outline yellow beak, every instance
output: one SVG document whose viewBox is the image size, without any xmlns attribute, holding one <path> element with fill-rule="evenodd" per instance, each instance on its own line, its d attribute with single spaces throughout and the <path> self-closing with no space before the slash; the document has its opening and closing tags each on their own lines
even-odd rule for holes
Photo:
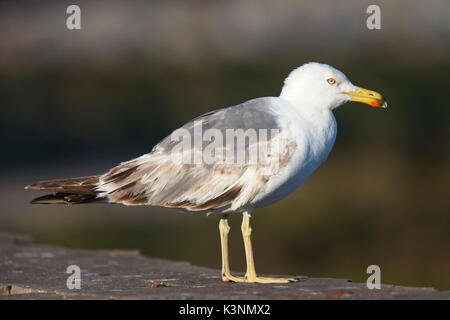
<svg viewBox="0 0 450 320">
<path fill-rule="evenodd" d="M 355 87 L 360 91 L 352 92 L 342 92 L 345 94 L 349 96 L 351 101 L 364 103 L 367 104 L 371 105 L 373 107 L 378 107 L 387 108 L 387 103 L 383 96 L 380 94 L 376 92 L 366 89 L 358 87 Z"/>
</svg>

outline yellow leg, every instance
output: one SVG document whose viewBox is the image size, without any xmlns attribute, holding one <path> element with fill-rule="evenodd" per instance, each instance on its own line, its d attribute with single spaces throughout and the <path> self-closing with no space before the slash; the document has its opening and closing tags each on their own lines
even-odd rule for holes
<svg viewBox="0 0 450 320">
<path fill-rule="evenodd" d="M 255 268 L 251 239 L 251 234 L 252 230 L 250 226 L 250 214 L 247 212 L 243 212 L 243 219 L 241 228 L 244 241 L 245 251 L 246 254 L 247 270 L 245 277 L 247 282 L 252 283 L 283 283 L 296 282 L 299 280 L 292 278 L 278 278 L 258 277 L 256 273 Z"/>
<path fill-rule="evenodd" d="M 230 229 L 228 222 L 228 216 L 223 216 L 220 221 L 219 226 L 221 240 L 222 262 L 222 280 L 225 282 L 244 282 L 245 279 L 242 277 L 236 277 L 232 275 L 230 269 L 229 265 L 228 244 L 228 236 Z"/>
<path fill-rule="evenodd" d="M 258 283 L 281 283 L 296 282 L 299 280 L 292 278 L 274 278 L 258 277 L 256 274 L 253 255 L 251 240 L 250 214 L 244 211 L 242 224 L 241 228 L 243 236 L 246 256 L 247 270 L 245 277 L 238 277 L 231 275 L 229 264 L 228 247 L 228 236 L 230 229 L 228 222 L 228 216 L 225 216 L 220 220 L 219 227 L 221 239 L 222 255 L 222 280 L 226 282 L 235 282 Z"/>
</svg>

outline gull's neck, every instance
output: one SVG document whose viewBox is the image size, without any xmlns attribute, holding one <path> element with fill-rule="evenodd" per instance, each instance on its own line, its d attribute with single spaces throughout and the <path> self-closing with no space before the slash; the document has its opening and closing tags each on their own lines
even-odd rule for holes
<svg viewBox="0 0 450 320">
<path fill-rule="evenodd" d="M 335 122 L 335 119 L 333 113 L 330 109 L 322 107 L 304 99 L 302 99 L 300 95 L 293 95 L 283 90 L 281 94 L 280 93 L 280 98 L 289 102 L 303 119 L 308 121 L 313 125 L 318 127 L 322 127 L 327 125 L 331 122 Z"/>
</svg>

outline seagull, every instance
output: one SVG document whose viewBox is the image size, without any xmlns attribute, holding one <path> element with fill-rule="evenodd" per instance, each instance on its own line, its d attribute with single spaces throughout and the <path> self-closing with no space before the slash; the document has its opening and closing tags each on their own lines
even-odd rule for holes
<svg viewBox="0 0 450 320">
<path fill-rule="evenodd" d="M 48 180 L 29 185 L 25 189 L 45 191 L 51 193 L 32 200 L 31 204 L 62 204 L 71 205 L 98 202 L 128 205 L 147 205 L 180 209 L 188 212 L 220 215 L 219 227 L 221 243 L 222 267 L 222 281 L 227 282 L 260 283 L 285 283 L 299 281 L 294 278 L 257 277 L 252 249 L 250 220 L 253 209 L 272 204 L 286 197 L 299 187 L 327 158 L 334 144 L 337 132 L 337 123 L 332 111 L 349 101 L 365 103 L 373 107 L 387 108 L 386 100 L 380 93 L 354 86 L 342 72 L 326 64 L 309 62 L 293 70 L 286 78 L 279 97 L 263 97 L 250 100 L 238 105 L 209 112 L 187 123 L 159 142 L 150 153 L 123 163 L 100 175 L 66 179 Z M 228 237 L 230 230 L 228 220 L 231 213 L 243 213 L 241 229 L 244 241 L 247 269 L 244 276 L 232 275 L 229 264 Z M 244 150 L 244 156 L 237 161 L 236 153 Z M 234 142 L 241 138 L 240 149 Z M 231 155 L 224 160 L 224 153 Z"/>
</svg>

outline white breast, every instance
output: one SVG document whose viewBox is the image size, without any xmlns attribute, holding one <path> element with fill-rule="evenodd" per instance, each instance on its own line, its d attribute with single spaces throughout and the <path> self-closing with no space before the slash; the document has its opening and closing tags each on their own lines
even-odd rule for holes
<svg viewBox="0 0 450 320">
<path fill-rule="evenodd" d="M 255 207 L 267 206 L 284 198 L 297 189 L 328 156 L 334 144 L 337 131 L 336 119 L 330 110 L 318 111 L 313 114 L 305 114 L 293 108 L 285 108 L 280 109 L 279 119 L 282 131 L 288 139 L 294 140 L 297 145 L 296 151 L 288 164 L 277 175 L 270 178 L 263 192 L 257 195 L 251 204 Z"/>
</svg>

